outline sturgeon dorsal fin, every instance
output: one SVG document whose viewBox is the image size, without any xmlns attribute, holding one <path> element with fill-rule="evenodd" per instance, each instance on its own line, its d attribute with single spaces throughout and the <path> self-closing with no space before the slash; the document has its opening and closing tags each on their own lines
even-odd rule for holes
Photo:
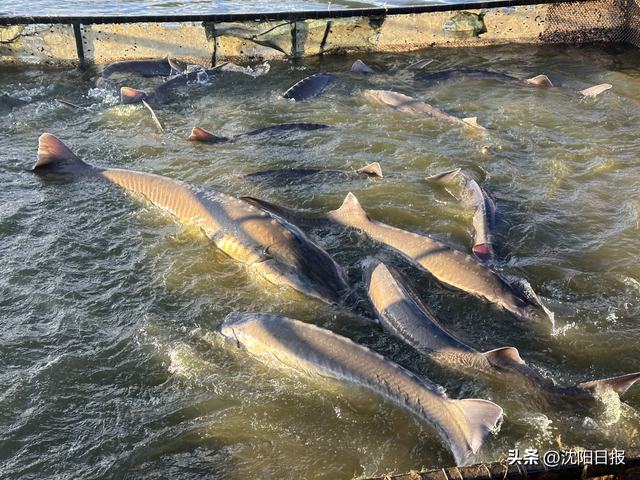
<svg viewBox="0 0 640 480">
<path fill-rule="evenodd" d="M 525 362 L 521 358 L 517 349 L 513 347 L 504 347 L 496 349 L 483 353 L 483 354 L 491 364 L 499 368 L 507 368 L 515 366 L 525 365 Z"/>
<path fill-rule="evenodd" d="M 549 79 L 546 75 L 539 75 L 528 80 L 527 78 L 525 81 L 526 83 L 538 86 L 552 87 L 553 85 Z"/>
<path fill-rule="evenodd" d="M 447 183 L 452 179 L 460 172 L 461 168 L 458 168 L 453 170 L 433 175 L 429 177 L 425 178 L 425 181 L 430 182 L 429 183 L 441 185 Z"/>
<path fill-rule="evenodd" d="M 486 128 L 477 123 L 477 117 L 469 117 L 467 118 L 463 118 L 462 121 L 472 127 L 484 130 L 486 130 Z"/>
<path fill-rule="evenodd" d="M 593 392 L 599 388 L 608 387 L 614 390 L 616 393 L 621 394 L 625 393 L 630 386 L 638 380 L 640 379 L 640 372 L 622 376 L 594 381 L 577 384 L 576 388 L 583 391 Z"/>
<path fill-rule="evenodd" d="M 579 91 L 578 93 L 584 96 L 595 96 L 604 91 L 613 87 L 609 84 L 601 84 Z"/>
<path fill-rule="evenodd" d="M 374 70 L 372 69 L 359 59 L 355 61 L 350 70 L 353 73 L 361 73 L 363 74 L 374 73 Z"/>
<path fill-rule="evenodd" d="M 45 133 L 40 136 L 39 140 L 38 159 L 32 170 L 40 169 L 55 165 L 79 165 L 86 166 L 87 164 L 74 154 L 65 144 L 52 134 Z"/>
<path fill-rule="evenodd" d="M 358 170 L 357 171 L 357 172 L 364 173 L 382 178 L 383 176 L 381 169 L 381 168 L 378 162 L 375 162 L 362 168 Z"/>
<path fill-rule="evenodd" d="M 130 104 L 134 104 L 139 103 L 143 100 L 147 98 L 147 94 L 140 90 L 135 89 L 128 87 L 121 87 L 121 103 L 125 105 Z"/>
<path fill-rule="evenodd" d="M 451 401 L 463 412 L 467 419 L 468 430 L 467 434 L 468 436 L 466 445 L 462 445 L 452 444 L 451 448 L 458 466 L 468 465 L 474 462 L 476 454 L 489 433 L 497 427 L 497 424 L 503 413 L 502 408 L 495 404 L 487 400 L 477 399 L 462 399 Z"/>
<path fill-rule="evenodd" d="M 361 206 L 356 197 L 350 192 L 345 199 L 342 205 L 339 209 L 328 212 L 325 216 L 329 219 L 345 225 L 351 225 L 354 219 L 358 219 L 370 221 L 370 220 L 367 214 Z"/>
<path fill-rule="evenodd" d="M 177 74 L 184 73 L 184 69 L 179 65 L 171 60 L 171 59 L 167 57 L 168 64 L 170 65 L 171 69 L 171 74 Z"/>
<path fill-rule="evenodd" d="M 219 137 L 204 129 L 199 127 L 194 127 L 190 136 L 187 140 L 214 143 L 218 143 L 227 141 L 228 139 L 223 137 Z"/>
</svg>

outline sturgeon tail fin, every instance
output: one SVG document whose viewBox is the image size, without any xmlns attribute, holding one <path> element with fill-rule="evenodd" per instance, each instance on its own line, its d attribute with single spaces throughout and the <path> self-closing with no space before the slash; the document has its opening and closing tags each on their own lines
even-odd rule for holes
<svg viewBox="0 0 640 480">
<path fill-rule="evenodd" d="M 43 133 L 39 139 L 38 160 L 32 168 L 32 171 L 64 167 L 85 167 L 89 166 L 77 156 L 61 141 L 56 137 L 48 133 Z"/>
<path fill-rule="evenodd" d="M 578 392 L 584 392 L 585 395 L 592 396 L 598 388 L 610 388 L 620 395 L 625 393 L 631 385 L 633 385 L 636 381 L 640 379 L 640 372 L 626 375 L 617 377 L 582 383 L 579 384 L 574 387 Z"/>
<path fill-rule="evenodd" d="M 220 143 L 228 141 L 228 139 L 224 137 L 219 137 L 206 130 L 199 127 L 194 127 L 190 136 L 187 140 L 196 141 L 214 143 Z"/>
<path fill-rule="evenodd" d="M 465 445 L 452 444 L 450 446 L 458 466 L 470 465 L 474 463 L 476 454 L 490 432 L 496 429 L 503 412 L 502 408 L 490 401 L 478 399 L 451 400 L 466 416 L 468 429 L 466 433 L 468 437 Z"/>
<path fill-rule="evenodd" d="M 329 219 L 344 225 L 353 226 L 353 223 L 357 223 L 360 221 L 364 221 L 369 222 L 370 220 L 368 216 L 354 195 L 350 192 L 345 199 L 342 205 L 339 209 L 328 212 L 325 216 Z"/>
<path fill-rule="evenodd" d="M 383 176 L 381 168 L 378 162 L 376 162 L 357 170 L 357 172 L 362 173 L 382 178 Z"/>
<path fill-rule="evenodd" d="M 140 90 L 135 89 L 128 87 L 121 87 L 121 103 L 125 105 L 131 104 L 135 104 L 139 103 L 147 98 L 147 94 Z"/>
<path fill-rule="evenodd" d="M 548 87 L 552 87 L 553 85 L 552 83 L 546 75 L 539 75 L 530 79 L 526 79 L 525 82 L 532 85 Z"/>
<path fill-rule="evenodd" d="M 594 97 L 600 93 L 608 89 L 612 88 L 612 85 L 608 84 L 601 84 L 579 91 L 578 93 L 584 96 L 592 96 Z"/>
</svg>

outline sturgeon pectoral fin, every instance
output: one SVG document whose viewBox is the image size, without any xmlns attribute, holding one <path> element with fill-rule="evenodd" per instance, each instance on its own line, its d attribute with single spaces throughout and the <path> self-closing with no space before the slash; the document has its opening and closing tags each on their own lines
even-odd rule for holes
<svg viewBox="0 0 640 480">
<path fill-rule="evenodd" d="M 375 162 L 360 169 L 356 172 L 364 173 L 382 178 L 383 177 L 382 173 L 381 168 L 378 162 Z"/>
<path fill-rule="evenodd" d="M 546 75 L 539 75 L 535 77 L 532 77 L 534 78 L 523 80 L 527 83 L 533 85 L 539 86 L 552 87 L 553 85 L 552 83 Z"/>
<path fill-rule="evenodd" d="M 513 347 L 503 347 L 483 353 L 483 354 L 492 365 L 499 368 L 507 368 L 512 367 L 515 365 L 525 365 L 525 362 L 521 358 L 517 349 Z"/>
<path fill-rule="evenodd" d="M 613 87 L 609 84 L 601 84 L 579 91 L 578 93 L 584 96 L 595 96 L 604 91 Z"/>
<path fill-rule="evenodd" d="M 147 98 L 147 94 L 140 90 L 135 89 L 128 87 L 121 87 L 121 103 L 126 105 L 129 104 L 134 104 L 139 103 L 143 100 Z"/>
<path fill-rule="evenodd" d="M 472 250 L 475 255 L 481 260 L 485 261 L 490 260 L 494 257 L 494 253 L 491 244 L 485 243 L 481 243 L 483 244 L 478 244 L 473 246 Z"/>
</svg>

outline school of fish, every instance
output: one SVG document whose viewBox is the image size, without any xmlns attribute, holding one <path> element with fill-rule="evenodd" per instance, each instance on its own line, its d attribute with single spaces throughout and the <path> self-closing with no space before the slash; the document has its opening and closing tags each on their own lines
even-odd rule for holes
<svg viewBox="0 0 640 480">
<path fill-rule="evenodd" d="M 339 209 L 327 212 L 323 219 L 308 219 L 294 211 L 258 198 L 233 196 L 155 174 L 93 165 L 79 158 L 60 138 L 44 132 L 39 139 L 38 158 L 32 170 L 45 180 L 50 176 L 63 176 L 110 183 L 143 196 L 149 202 L 171 213 L 180 222 L 198 227 L 222 251 L 273 284 L 288 287 L 310 298 L 346 308 L 357 308 L 351 297 L 353 290 L 341 266 L 304 231 L 311 225 L 323 224 L 339 230 L 355 229 L 445 286 L 496 306 L 521 321 L 549 322 L 549 312 L 534 292 L 503 278 L 490 266 L 500 258 L 492 239 L 499 205 L 481 182 L 458 169 L 421 179 L 434 189 L 457 182 L 461 202 L 473 207 L 474 242 L 467 253 L 422 235 L 372 220 L 353 194 L 348 195 Z M 472 465 L 486 437 L 499 426 L 503 408 L 485 399 L 450 399 L 426 378 L 422 378 L 368 348 L 328 330 L 294 319 L 261 313 L 238 311 L 220 321 L 218 332 L 232 347 L 238 347 L 268 365 L 283 365 L 308 375 L 311 383 L 315 375 L 366 388 L 429 423 L 448 446 L 457 465 Z M 491 376 L 506 381 L 524 382 L 555 396 L 592 397 L 598 389 L 609 388 L 621 395 L 640 378 L 640 372 L 602 380 L 590 380 L 568 387 L 559 387 L 525 363 L 515 348 L 509 346 L 482 353 L 456 338 L 455 334 L 445 330 L 421 299 L 420 294 L 386 257 L 362 257 L 362 277 L 371 306 L 361 310 L 372 312 L 379 325 L 379 335 L 391 335 L 403 340 L 419 354 L 467 375 Z M 169 76 L 169 80 L 152 89 L 140 90 L 120 86 L 122 104 L 148 104 L 170 102 L 173 90 L 224 72 L 225 65 L 187 70 L 169 59 L 117 62 L 100 68 L 94 86 L 113 90 L 120 75 L 135 74 Z M 476 118 L 460 118 L 404 93 L 386 90 L 364 90 L 363 99 L 410 115 L 431 117 L 471 132 L 483 132 Z M 307 181 L 384 179 L 380 164 L 374 163 L 353 171 L 297 169 L 272 170 L 245 175 L 245 181 L 283 184 L 301 178 Z M 336 127 L 312 123 L 295 123 L 270 126 L 224 138 L 195 125 L 188 140 L 214 144 L 259 135 L 284 134 L 293 131 L 309 132 Z M 477 70 L 453 70 L 425 75 L 415 80 L 422 82 L 446 81 L 463 77 L 522 83 L 537 88 L 555 88 L 544 74 L 525 80 L 500 73 Z M 346 81 L 341 72 L 313 74 L 299 81 L 283 93 L 283 97 L 296 102 L 312 100 L 336 81 Z M 358 59 L 348 74 L 371 75 L 375 72 Z M 595 96 L 612 87 L 606 83 L 577 92 L 584 96 Z M 408 65 L 407 70 L 417 70 L 431 64 L 431 58 Z M 5 108 L 13 108 L 14 104 L 6 95 L 1 99 Z M 60 105 L 73 109 L 83 108 L 60 99 Z M 482 152 L 493 154 L 490 144 Z"/>
</svg>

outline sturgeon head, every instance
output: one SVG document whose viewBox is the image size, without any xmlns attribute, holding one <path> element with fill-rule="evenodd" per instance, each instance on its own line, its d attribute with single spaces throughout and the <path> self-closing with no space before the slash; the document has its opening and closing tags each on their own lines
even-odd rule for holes
<svg viewBox="0 0 640 480">
<path fill-rule="evenodd" d="M 179 222 L 197 226 L 222 250 L 234 259 L 242 262 L 274 284 L 288 286 L 308 296 L 333 304 L 340 303 L 349 288 L 341 268 L 326 251 L 306 237 L 298 228 L 263 211 L 255 206 L 231 196 L 158 175 L 121 169 L 95 167 L 84 162 L 56 137 L 49 134 L 43 134 L 40 138 L 38 160 L 32 170 L 36 172 L 47 172 L 88 176 L 101 181 L 107 181 L 144 196 L 153 204 L 173 214 Z"/>
</svg>

